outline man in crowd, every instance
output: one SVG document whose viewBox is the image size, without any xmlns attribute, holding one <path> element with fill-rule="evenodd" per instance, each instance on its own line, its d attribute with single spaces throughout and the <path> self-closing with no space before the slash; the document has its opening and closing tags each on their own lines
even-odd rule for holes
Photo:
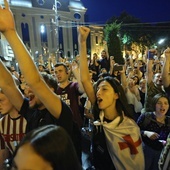
<svg viewBox="0 0 170 170">
<path fill-rule="evenodd" d="M 99 61 L 98 59 L 99 69 L 105 68 L 107 71 L 108 73 L 110 70 L 110 60 L 108 55 L 107 54 L 106 50 L 103 50 L 101 53 L 101 58 Z"/>
<path fill-rule="evenodd" d="M 0 112 L 2 116 L 2 117 L 0 120 L 0 169 L 2 169 L 5 159 L 10 159 L 14 153 L 16 147 L 22 139 L 24 137 L 26 128 L 26 120 L 20 115 L 18 111 L 11 102 L 10 100 L 11 99 L 7 97 L 2 90 L 1 88 L 0 91 Z M 6 80 L 3 78 L 4 72 L 12 77 L 11 73 L 9 72 L 1 60 L 0 61 L 0 88 L 1 86 L 4 90 L 3 86 L 8 82 L 5 83 Z M 8 89 L 8 85 L 6 89 L 7 91 Z"/>
<path fill-rule="evenodd" d="M 1 87 L 6 96 L 9 98 L 11 102 L 19 112 L 20 114 L 24 116 L 27 121 L 27 132 L 36 128 L 43 125 L 52 124 L 56 124 L 62 126 L 72 136 L 73 122 L 72 117 L 72 113 L 69 107 L 56 95 L 54 91 L 57 86 L 57 84 L 52 77 L 47 75 L 47 74 L 42 77 L 32 59 L 30 54 L 21 40 L 16 30 L 15 25 L 14 19 L 12 13 L 9 8 L 7 0 L 4 0 L 5 8 L 0 7 L 0 30 L 4 35 L 9 43 L 12 49 L 19 64 L 20 69 L 25 78 L 28 85 L 28 89 L 29 101 L 20 93 L 11 76 L 4 71 L 2 76 L 5 80 Z"/>
<path fill-rule="evenodd" d="M 57 94 L 60 95 L 61 99 L 70 107 L 73 113 L 73 118 L 75 122 L 76 122 L 80 129 L 82 127 L 83 123 L 83 121 L 79 106 L 79 98 L 83 93 L 83 88 L 81 82 L 80 84 L 79 72 L 78 68 L 74 68 L 77 70 L 73 70 L 74 75 L 76 75 L 76 80 L 79 82 L 73 82 L 69 81 L 69 71 L 67 66 L 63 63 L 58 63 L 54 66 L 55 68 L 55 73 L 58 83 L 58 85 Z"/>
<path fill-rule="evenodd" d="M 146 80 L 147 86 L 145 96 L 145 101 L 144 108 L 142 112 L 149 112 L 153 111 L 152 108 L 152 102 L 151 102 L 153 97 L 157 94 L 160 93 L 165 93 L 164 90 L 162 81 L 162 77 L 161 73 L 154 73 L 153 70 L 153 66 L 154 58 L 153 58 L 156 52 L 156 50 L 154 49 L 150 49 L 148 52 L 147 58 L 146 75 L 147 76 Z"/>
</svg>

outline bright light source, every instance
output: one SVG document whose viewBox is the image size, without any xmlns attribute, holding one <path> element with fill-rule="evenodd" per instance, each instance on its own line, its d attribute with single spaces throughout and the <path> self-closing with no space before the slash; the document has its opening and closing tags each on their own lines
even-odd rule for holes
<svg viewBox="0 0 170 170">
<path fill-rule="evenodd" d="M 40 32 L 43 34 L 45 31 L 45 27 L 46 26 L 42 25 L 40 27 Z"/>
<path fill-rule="evenodd" d="M 158 42 L 158 44 L 162 44 L 165 40 L 166 39 L 160 39 Z"/>
</svg>

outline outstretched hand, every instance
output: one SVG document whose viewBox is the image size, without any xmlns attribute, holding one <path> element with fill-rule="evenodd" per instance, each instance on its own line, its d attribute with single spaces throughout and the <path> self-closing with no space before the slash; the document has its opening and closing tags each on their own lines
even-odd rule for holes
<svg viewBox="0 0 170 170">
<path fill-rule="evenodd" d="M 9 7 L 8 1 L 6 0 L 4 0 L 4 7 L 0 6 L 0 31 L 3 33 L 7 32 L 9 30 L 15 30 L 15 24 L 14 20 L 13 15 Z"/>
<path fill-rule="evenodd" d="M 87 42 L 86 41 L 86 40 L 89 34 L 90 30 L 89 28 L 83 26 L 79 26 L 81 27 L 78 27 L 78 31 L 79 35 L 78 37 L 79 43 Z"/>
</svg>

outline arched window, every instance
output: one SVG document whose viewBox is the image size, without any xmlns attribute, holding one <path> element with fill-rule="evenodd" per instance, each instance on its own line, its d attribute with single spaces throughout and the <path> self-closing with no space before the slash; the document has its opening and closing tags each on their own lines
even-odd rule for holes
<svg viewBox="0 0 170 170">
<path fill-rule="evenodd" d="M 26 23 L 21 23 L 22 34 L 23 42 L 25 43 L 29 43 L 30 42 L 29 29 L 28 24 Z"/>
</svg>

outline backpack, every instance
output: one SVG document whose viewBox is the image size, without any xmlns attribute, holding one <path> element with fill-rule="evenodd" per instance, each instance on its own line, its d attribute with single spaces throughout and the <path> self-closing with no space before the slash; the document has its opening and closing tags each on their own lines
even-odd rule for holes
<svg viewBox="0 0 170 170">
<path fill-rule="evenodd" d="M 144 128 L 145 127 L 149 124 L 150 124 L 151 121 L 153 121 L 157 123 L 159 123 L 154 119 L 152 117 L 152 112 L 145 112 L 147 113 L 143 113 L 145 114 L 145 118 L 143 124 Z M 170 116 L 166 116 L 168 121 L 167 125 L 170 126 Z"/>
<path fill-rule="evenodd" d="M 105 137 L 104 131 L 102 126 L 101 126 L 97 128 L 94 126 L 92 141 L 92 148 L 93 156 L 92 154 L 93 159 L 92 157 L 94 167 L 98 170 L 115 170 L 115 168 L 108 151 Z"/>
</svg>

